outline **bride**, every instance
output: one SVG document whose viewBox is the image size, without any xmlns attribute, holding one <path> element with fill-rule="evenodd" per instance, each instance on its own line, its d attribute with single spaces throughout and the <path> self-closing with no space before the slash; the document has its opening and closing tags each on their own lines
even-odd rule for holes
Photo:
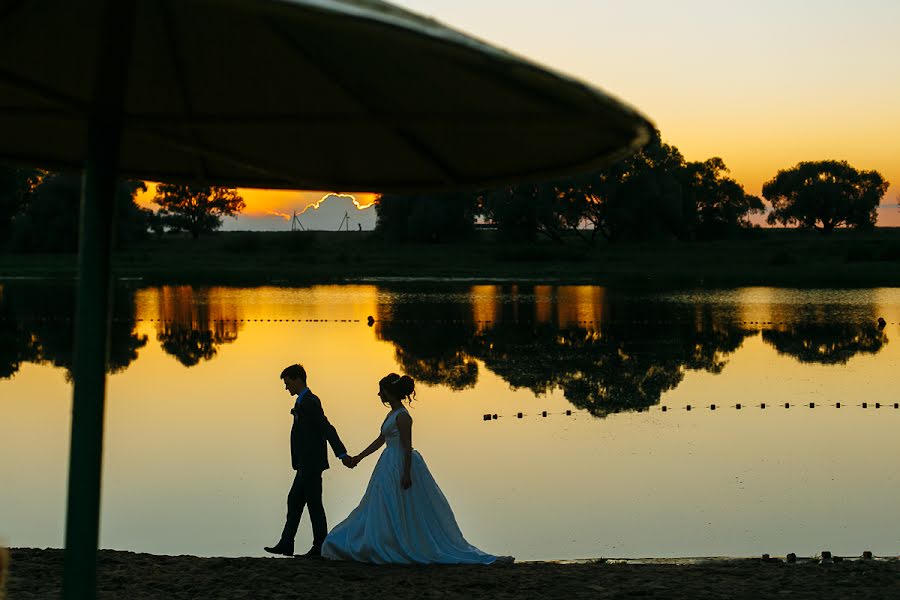
<svg viewBox="0 0 900 600">
<path fill-rule="evenodd" d="M 485 553 L 467 542 L 461 532 L 447 500 L 433 478 L 420 454 L 412 448 L 412 419 L 401 400 L 412 400 L 415 385 L 412 378 L 392 373 L 380 380 L 378 396 L 391 408 L 381 427 L 380 435 L 360 454 L 351 458 L 353 467 L 386 443 L 386 448 L 379 457 L 366 490 L 358 506 L 329 533 L 322 547 L 322 556 L 332 559 L 382 564 L 399 563 L 490 564 L 496 562 L 512 562 L 512 557 L 498 557 Z"/>
</svg>

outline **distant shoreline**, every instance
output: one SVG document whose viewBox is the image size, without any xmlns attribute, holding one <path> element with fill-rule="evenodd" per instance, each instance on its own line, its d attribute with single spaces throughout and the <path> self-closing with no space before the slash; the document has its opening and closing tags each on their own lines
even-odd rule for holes
<svg viewBox="0 0 900 600">
<path fill-rule="evenodd" d="M 525 562 L 508 565 L 480 565 L 384 566 L 295 558 L 200 558 L 192 556 L 168 556 L 104 550 L 98 556 L 98 598 L 238 600 L 249 598 L 287 599 L 301 596 L 306 599 L 363 598 L 369 599 L 470 598 L 475 600 L 545 598 L 608 598 L 649 596 L 678 600 L 702 598 L 784 598 L 817 600 L 900 597 L 900 559 L 842 561 L 827 565 L 812 560 L 788 564 L 779 560 L 734 559 L 684 564 L 632 563 L 612 563 L 602 560 L 578 562 Z M 8 597 L 59 597 L 62 580 L 63 550 L 53 549 L 12 549 Z"/>
<path fill-rule="evenodd" d="M 591 248 L 573 239 L 562 245 L 543 240 L 533 244 L 505 244 L 492 239 L 496 232 L 479 232 L 478 240 L 450 243 L 388 243 L 367 232 L 220 232 L 195 240 L 186 237 L 172 236 L 144 241 L 114 254 L 113 267 L 116 279 L 148 285 L 180 284 L 240 286 L 338 284 L 393 284 L 442 281 L 472 284 L 583 284 L 636 288 L 702 288 L 758 286 L 793 287 L 900 287 L 900 228 L 883 228 L 870 232 L 837 231 L 830 236 L 795 230 L 755 230 L 744 239 L 704 242 L 682 242 L 672 241 L 610 244 L 600 240 Z M 39 255 L 2 253 L 0 257 L 0 282 L 42 279 L 73 280 L 77 275 L 75 254 Z"/>
</svg>

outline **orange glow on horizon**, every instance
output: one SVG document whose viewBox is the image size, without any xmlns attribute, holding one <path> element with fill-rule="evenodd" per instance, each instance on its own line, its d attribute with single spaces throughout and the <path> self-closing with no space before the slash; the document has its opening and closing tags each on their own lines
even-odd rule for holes
<svg viewBox="0 0 900 600">
<path fill-rule="evenodd" d="M 379 195 L 372 193 L 359 193 L 353 194 L 317 191 L 269 190 L 246 188 L 238 188 L 238 192 L 244 199 L 246 207 L 241 216 L 259 217 L 274 216 L 289 221 L 296 210 L 298 215 L 303 213 L 311 207 L 318 208 L 324 200 L 330 197 L 350 198 L 358 210 L 364 210 L 370 208 L 375 202 Z M 136 199 L 137 204 L 144 208 L 155 208 L 154 197 L 156 192 L 157 182 L 146 182 L 147 190 L 143 192 L 139 192 Z"/>
</svg>

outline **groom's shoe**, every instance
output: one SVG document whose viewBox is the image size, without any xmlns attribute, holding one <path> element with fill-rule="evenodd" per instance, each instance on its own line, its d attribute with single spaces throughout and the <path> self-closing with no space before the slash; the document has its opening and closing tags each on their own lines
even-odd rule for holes
<svg viewBox="0 0 900 600">
<path fill-rule="evenodd" d="M 308 552 L 302 555 L 298 555 L 303 558 L 310 559 L 317 559 L 322 557 L 321 552 L 321 547 L 314 545 Z"/>
<path fill-rule="evenodd" d="M 270 547 L 264 547 L 265 551 L 273 554 L 289 556 L 293 556 L 293 544 L 280 542 L 274 546 Z"/>
</svg>

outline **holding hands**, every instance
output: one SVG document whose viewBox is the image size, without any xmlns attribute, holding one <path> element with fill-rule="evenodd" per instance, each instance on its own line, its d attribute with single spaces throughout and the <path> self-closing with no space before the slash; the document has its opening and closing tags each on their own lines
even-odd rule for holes
<svg viewBox="0 0 900 600">
<path fill-rule="evenodd" d="M 347 455 L 340 459 L 346 468 L 350 468 L 350 469 L 354 468 L 358 465 L 361 460 L 361 456 L 351 456 Z"/>
</svg>

